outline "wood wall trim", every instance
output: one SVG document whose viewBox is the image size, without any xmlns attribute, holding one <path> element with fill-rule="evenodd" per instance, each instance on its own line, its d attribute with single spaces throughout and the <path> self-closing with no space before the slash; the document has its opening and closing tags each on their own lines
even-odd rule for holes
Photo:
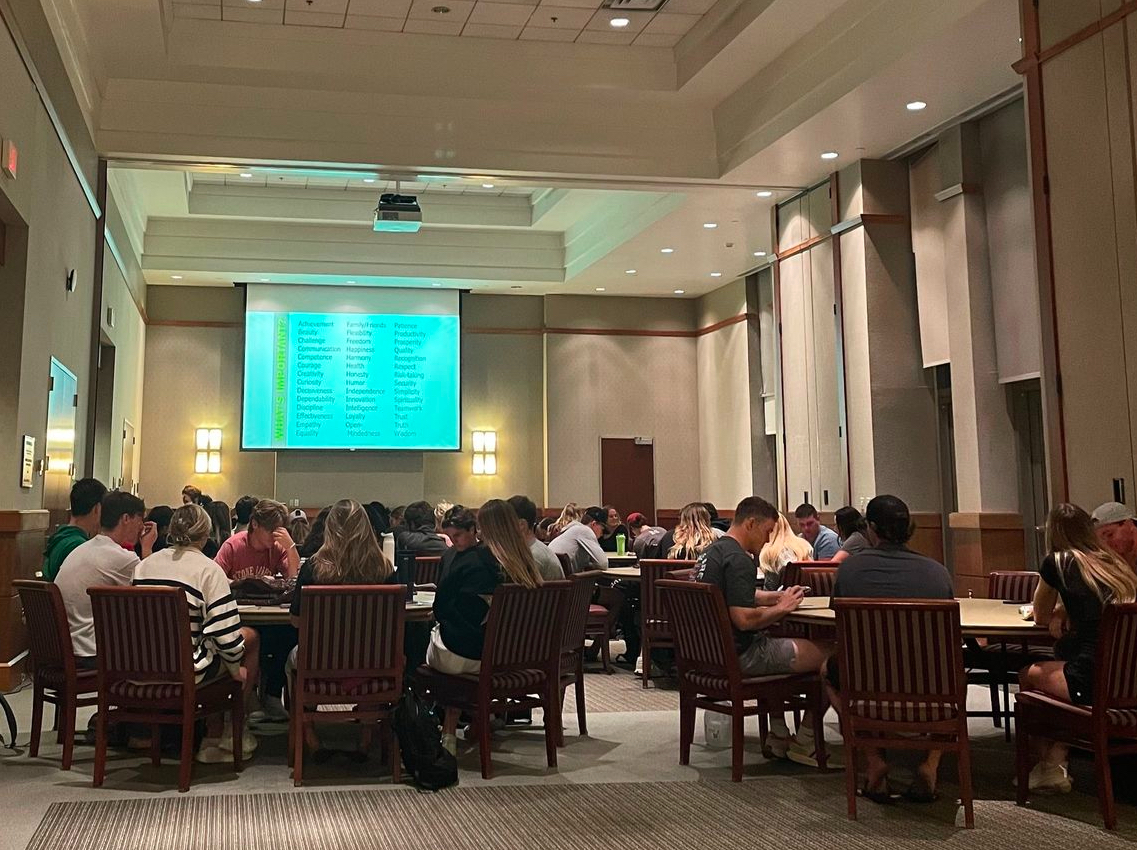
<svg viewBox="0 0 1137 850">
<path fill-rule="evenodd" d="M 544 328 L 540 327 L 470 327 L 466 326 L 461 329 L 463 333 L 479 334 L 484 335 L 534 335 L 538 336 L 544 334 Z"/>
<path fill-rule="evenodd" d="M 963 183 L 957 183 L 938 192 L 934 193 L 934 198 L 939 202 L 943 202 L 960 195 L 977 195 L 982 194 L 982 188 L 979 184 Z"/>
<path fill-rule="evenodd" d="M 244 323 L 238 322 L 204 321 L 192 320 L 152 320 L 147 321 L 148 326 L 153 327 L 187 327 L 210 328 L 231 328 L 235 329 L 244 327 Z"/>
<path fill-rule="evenodd" d="M 11 534 L 29 531 L 47 530 L 49 523 L 49 511 L 42 509 L 37 510 L 14 510 L 0 511 L 0 534 Z"/>
<path fill-rule="evenodd" d="M 832 238 L 832 233 L 817 236 L 782 251 L 775 252 L 774 257 L 775 261 L 779 262 L 805 252 L 818 245 Z"/>
<path fill-rule="evenodd" d="M 1005 512 L 954 512 L 949 514 L 948 521 L 949 527 L 953 529 L 976 529 L 993 530 L 997 529 L 1010 530 L 1023 530 L 1023 519 L 1021 514 Z"/>
<path fill-rule="evenodd" d="M 1036 39 L 1033 49 L 1027 47 L 1025 56 L 1011 66 L 1019 75 L 1025 75 L 1031 70 L 1035 69 L 1084 41 L 1120 22 L 1137 11 L 1137 0 L 1128 0 L 1114 11 L 1045 49 L 1041 48 L 1040 39 Z M 1029 29 L 1025 25 L 1028 21 L 1038 24 L 1037 9 L 1033 9 L 1029 17 L 1024 10 L 1024 30 Z M 1025 0 L 1024 5 L 1034 5 L 1030 0 Z"/>
</svg>

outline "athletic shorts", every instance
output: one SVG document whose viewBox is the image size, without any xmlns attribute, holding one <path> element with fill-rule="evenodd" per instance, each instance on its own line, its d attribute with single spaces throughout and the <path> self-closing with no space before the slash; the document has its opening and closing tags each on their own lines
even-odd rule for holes
<svg viewBox="0 0 1137 850">
<path fill-rule="evenodd" d="M 793 672 L 793 663 L 795 659 L 795 647 L 792 639 L 756 635 L 750 646 L 738 656 L 743 677 L 752 677 L 787 674 Z"/>
</svg>

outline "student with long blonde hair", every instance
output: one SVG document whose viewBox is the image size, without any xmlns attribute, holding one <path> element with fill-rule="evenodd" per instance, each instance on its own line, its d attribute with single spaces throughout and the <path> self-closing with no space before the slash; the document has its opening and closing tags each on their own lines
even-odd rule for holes
<svg viewBox="0 0 1137 850">
<path fill-rule="evenodd" d="M 577 503 L 570 502 L 565 505 L 560 515 L 552 525 L 552 530 L 554 534 L 558 534 L 564 530 L 570 524 L 581 520 L 583 512 Z"/>
<path fill-rule="evenodd" d="M 1093 696 L 1094 663 L 1101 619 L 1105 605 L 1132 602 L 1137 598 L 1137 576 L 1122 559 L 1098 540 L 1091 517 L 1077 505 L 1061 504 L 1052 511 L 1046 524 L 1051 551 L 1040 567 L 1040 581 L 1034 597 L 1034 618 L 1039 625 L 1048 625 L 1056 638 L 1055 661 L 1036 662 L 1019 674 L 1022 689 L 1037 690 L 1066 701 L 1088 706 Z M 1056 742 L 1042 744 L 1041 760 L 1030 772 L 1029 789 L 1068 792 L 1072 785 L 1067 769 L 1067 745 Z M 1060 599 L 1065 617 L 1055 613 Z"/>
<path fill-rule="evenodd" d="M 777 522 L 769 540 L 762 548 L 759 558 L 759 565 L 766 590 L 777 590 L 782 586 L 781 577 L 786 564 L 813 559 L 813 547 L 808 541 L 796 535 L 785 516 L 779 513 Z"/>
<path fill-rule="evenodd" d="M 540 571 L 529 545 L 520 531 L 518 514 L 506 500 L 494 499 L 483 504 L 478 513 L 479 530 L 483 542 L 489 549 L 505 574 L 507 581 L 531 588 L 535 587 L 542 583 Z"/>
<path fill-rule="evenodd" d="M 671 536 L 671 544 L 665 551 L 665 558 L 673 560 L 696 560 L 717 538 L 715 531 L 711 525 L 710 513 L 703 503 L 690 503 L 681 510 L 679 521 Z"/>
</svg>

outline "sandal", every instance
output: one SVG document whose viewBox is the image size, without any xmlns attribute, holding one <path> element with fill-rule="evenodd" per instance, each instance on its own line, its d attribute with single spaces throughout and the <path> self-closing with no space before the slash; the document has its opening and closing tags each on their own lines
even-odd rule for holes
<svg viewBox="0 0 1137 850">
<path fill-rule="evenodd" d="M 934 789 L 929 787 L 926 782 L 922 777 L 918 776 L 904 793 L 904 799 L 912 803 L 925 804 L 930 804 L 936 802 L 940 796 L 938 792 Z"/>
<path fill-rule="evenodd" d="M 858 795 L 879 805 L 890 805 L 896 802 L 900 796 L 894 792 L 886 778 L 880 787 L 871 791 L 866 781 L 857 792 Z"/>
</svg>

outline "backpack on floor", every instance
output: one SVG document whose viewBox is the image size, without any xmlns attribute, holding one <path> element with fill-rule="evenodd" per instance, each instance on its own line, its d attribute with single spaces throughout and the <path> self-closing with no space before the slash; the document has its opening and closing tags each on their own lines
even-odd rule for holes
<svg viewBox="0 0 1137 850">
<path fill-rule="evenodd" d="M 436 791 L 458 783 L 457 759 L 442 746 L 440 732 L 435 717 L 413 691 L 408 690 L 403 695 L 394 712 L 394 728 L 398 739 L 404 766 L 422 790 Z"/>
</svg>

